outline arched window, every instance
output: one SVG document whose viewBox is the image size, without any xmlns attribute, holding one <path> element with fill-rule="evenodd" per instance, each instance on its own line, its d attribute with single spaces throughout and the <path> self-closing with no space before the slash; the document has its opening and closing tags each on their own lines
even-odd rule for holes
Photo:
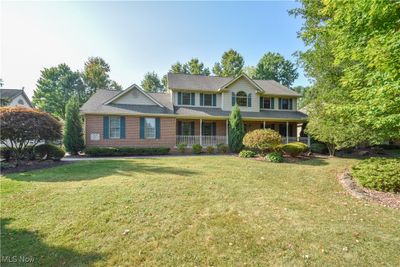
<svg viewBox="0 0 400 267">
<path fill-rule="evenodd" d="M 242 106 L 247 107 L 247 94 L 245 92 L 241 91 L 239 91 L 236 95 L 236 104 L 237 102 L 238 106 Z"/>
</svg>

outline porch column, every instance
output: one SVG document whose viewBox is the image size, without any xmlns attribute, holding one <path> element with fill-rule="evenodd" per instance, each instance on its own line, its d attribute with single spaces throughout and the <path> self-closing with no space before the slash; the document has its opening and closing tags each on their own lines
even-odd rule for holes
<svg viewBox="0 0 400 267">
<path fill-rule="evenodd" d="M 265 124 L 266 124 L 264 120 L 263 122 L 263 129 L 265 129 Z"/>
<path fill-rule="evenodd" d="M 228 120 L 226 120 L 226 144 L 228 144 L 228 134 L 229 128 L 228 123 L 229 125 Z"/>
<path fill-rule="evenodd" d="M 289 142 L 289 124 L 290 123 L 286 122 L 286 144 L 290 143 Z"/>
<path fill-rule="evenodd" d="M 200 119 L 200 145 L 202 145 L 202 119 Z"/>
<path fill-rule="evenodd" d="M 308 136 L 307 134 L 307 143 L 308 147 L 310 147 L 311 143 L 309 134 Z"/>
</svg>

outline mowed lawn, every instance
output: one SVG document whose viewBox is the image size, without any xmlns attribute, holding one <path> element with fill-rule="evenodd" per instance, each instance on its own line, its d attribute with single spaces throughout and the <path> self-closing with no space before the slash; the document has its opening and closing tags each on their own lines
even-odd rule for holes
<svg viewBox="0 0 400 267">
<path fill-rule="evenodd" d="M 276 164 L 229 156 L 209 157 L 175 157 L 81 162 L 45 170 L 1 176 L 1 256 L 19 256 L 34 257 L 34 265 L 61 266 L 135 266 L 139 265 L 152 266 L 283 266 L 323 265 L 328 266 L 395 266 L 400 264 L 400 211 L 355 199 L 346 194 L 335 178 L 338 173 L 356 163 L 355 159 L 317 159 L 294 164 Z"/>
</svg>

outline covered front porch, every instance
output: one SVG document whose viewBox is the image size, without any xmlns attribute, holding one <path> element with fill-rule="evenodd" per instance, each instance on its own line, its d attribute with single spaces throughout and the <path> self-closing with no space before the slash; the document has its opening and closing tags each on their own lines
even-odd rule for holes
<svg viewBox="0 0 400 267">
<path fill-rule="evenodd" d="M 190 146 L 197 144 L 204 146 L 216 146 L 219 144 L 228 144 L 228 134 L 229 120 L 225 119 L 216 120 L 202 119 L 178 119 L 176 127 L 176 144 L 184 143 Z M 292 142 L 302 142 L 310 146 L 310 138 L 301 134 L 300 135 L 303 122 L 276 121 L 260 120 L 247 120 L 243 120 L 246 132 L 258 129 L 265 129 L 270 128 L 280 133 L 282 137 L 282 143 L 286 144 Z"/>
</svg>

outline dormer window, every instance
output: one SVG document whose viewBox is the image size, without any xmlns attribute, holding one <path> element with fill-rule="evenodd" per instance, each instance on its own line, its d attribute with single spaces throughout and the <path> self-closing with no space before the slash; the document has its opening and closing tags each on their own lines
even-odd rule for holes
<svg viewBox="0 0 400 267">
<path fill-rule="evenodd" d="M 236 93 L 232 92 L 232 105 L 233 107 L 236 103 L 238 106 L 245 107 L 251 107 L 251 94 L 247 94 L 243 91 L 240 91 Z"/>
</svg>

